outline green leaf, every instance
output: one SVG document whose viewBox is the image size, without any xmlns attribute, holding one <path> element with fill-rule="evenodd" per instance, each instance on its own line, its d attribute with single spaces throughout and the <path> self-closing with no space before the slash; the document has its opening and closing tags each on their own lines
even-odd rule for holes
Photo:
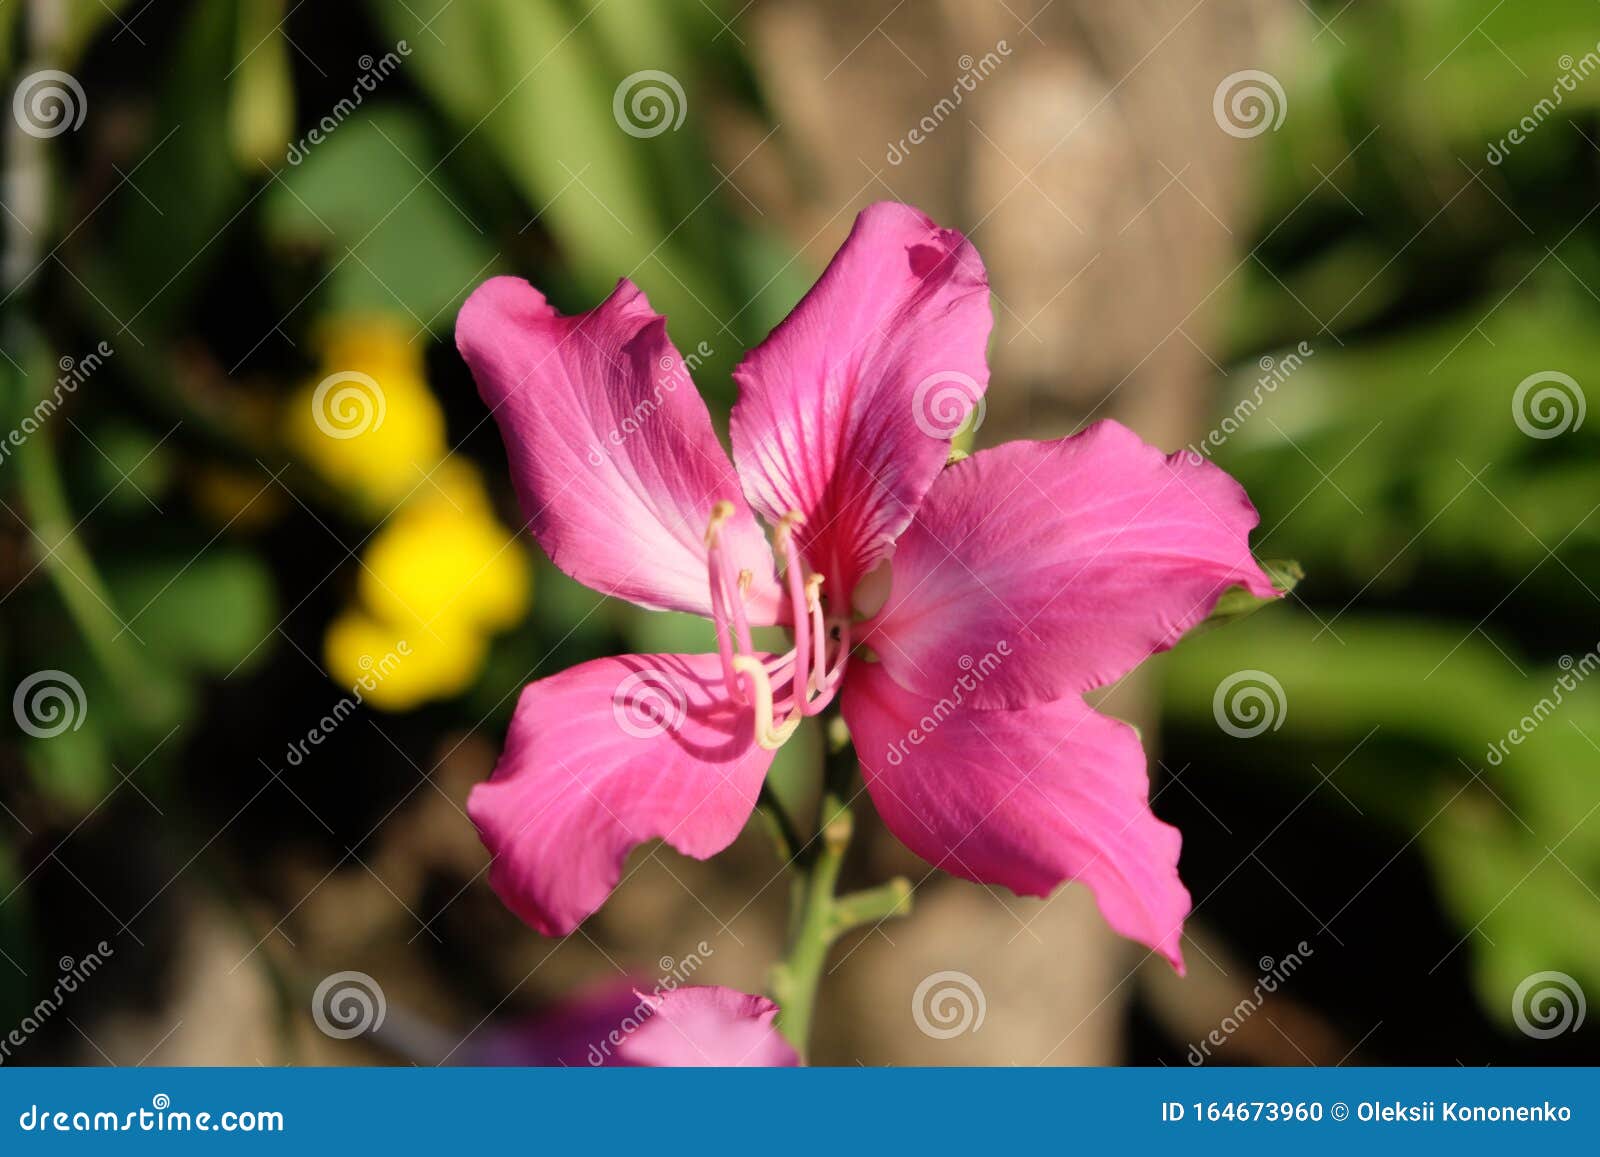
<svg viewBox="0 0 1600 1157">
<path fill-rule="evenodd" d="M 240 62 L 234 75 L 229 110 L 231 145 L 236 162 L 247 172 L 257 171 L 263 164 L 275 166 L 283 159 L 294 120 L 293 84 L 287 36 L 278 33 L 285 19 L 285 0 L 240 0 L 237 58 Z"/>
<path fill-rule="evenodd" d="M 1279 599 L 1257 597 L 1240 585 L 1227 590 L 1218 601 L 1210 615 L 1190 632 L 1191 635 L 1221 627 L 1250 615 L 1262 608 L 1277 603 Z M 1277 590 L 1286 594 L 1294 589 L 1306 575 L 1298 562 L 1291 560 L 1263 560 L 1259 564 L 1268 575 Z"/>
<path fill-rule="evenodd" d="M 240 549 L 212 547 L 193 557 L 142 558 L 109 571 L 107 579 L 120 605 L 127 608 L 135 630 L 143 637 L 153 658 L 184 672 L 226 674 L 249 657 L 266 655 L 260 644 L 272 631 L 276 616 L 276 602 L 271 578 L 264 564 L 253 553 Z"/>
<path fill-rule="evenodd" d="M 307 143 L 301 163 L 281 171 L 279 183 L 265 197 L 264 224 L 268 237 L 282 248 L 320 250 L 335 264 L 327 289 L 329 310 L 403 312 L 420 328 L 442 333 L 454 323 L 454 309 L 483 277 L 493 274 L 494 251 L 467 216 L 460 193 L 448 189 L 445 174 L 436 171 L 440 155 L 423 124 L 413 113 L 394 107 L 369 107 L 342 121 L 316 143 Z"/>
<path fill-rule="evenodd" d="M 81 274 L 115 317 L 105 319 L 127 327 L 143 341 L 153 332 L 168 332 L 178 324 L 212 267 L 227 251 L 221 236 L 246 194 L 246 181 L 233 162 L 228 111 L 229 72 L 236 58 L 236 4 L 190 3 L 174 44 L 154 41 L 143 52 L 167 54 L 165 59 L 150 62 L 152 71 L 160 78 L 160 97 L 148 120 L 147 150 L 128 169 L 140 192 L 125 191 L 112 201 L 98 256 Z"/>
<path fill-rule="evenodd" d="M 672 74 L 671 86 L 658 81 L 676 128 L 643 138 L 626 131 L 613 112 L 619 88 L 642 71 L 664 72 L 659 61 L 608 60 L 596 22 L 556 0 L 480 0 L 472 5 L 444 0 L 369 0 L 375 16 L 385 28 L 408 43 L 407 73 L 439 103 L 465 147 L 487 148 L 524 200 L 528 221 L 556 238 L 580 303 L 608 294 L 619 276 L 630 276 L 648 290 L 654 309 L 672 319 L 673 340 L 688 349 L 704 338 L 720 348 L 739 343 L 717 336 L 739 303 L 718 267 L 716 254 L 693 243 L 688 237 L 699 227 L 688 208 L 698 208 L 715 190 L 702 169 L 691 203 L 675 215 L 670 209 L 684 194 L 673 175 L 674 165 L 697 148 L 704 110 L 690 74 Z M 682 124 L 675 115 L 687 106 Z"/>
</svg>

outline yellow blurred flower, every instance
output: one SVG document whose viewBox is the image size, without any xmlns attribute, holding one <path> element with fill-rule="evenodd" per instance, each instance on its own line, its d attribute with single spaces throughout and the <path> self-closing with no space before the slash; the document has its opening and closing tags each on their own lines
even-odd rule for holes
<svg viewBox="0 0 1600 1157">
<path fill-rule="evenodd" d="M 470 460 L 447 456 L 444 417 L 426 382 L 421 347 L 407 327 L 388 317 L 346 317 L 328 325 L 318 339 L 323 377 L 298 391 L 285 418 L 289 444 L 333 484 L 387 519 L 364 550 L 355 603 L 329 625 L 324 643 L 327 668 L 336 680 L 361 691 L 365 701 L 385 710 L 401 710 L 466 691 L 482 667 L 491 635 L 512 625 L 525 613 L 531 596 L 532 576 L 529 559 L 512 532 L 499 523 L 483 480 Z"/>
<path fill-rule="evenodd" d="M 437 476 L 466 474 L 471 484 L 449 479 L 444 489 L 427 486 L 377 533 L 366 552 L 358 586 L 362 601 L 373 613 L 390 622 L 420 621 L 434 626 L 446 617 L 483 631 L 501 630 L 515 623 L 527 610 L 532 573 L 526 554 L 493 516 L 481 484 L 467 463 L 454 459 L 441 466 Z"/>
<path fill-rule="evenodd" d="M 467 689 L 483 663 L 487 643 L 483 634 L 450 619 L 425 627 L 418 623 L 407 629 L 374 618 L 360 610 L 349 610 L 331 621 L 325 639 L 325 661 L 332 678 L 359 693 L 364 702 L 387 711 L 405 711 L 431 699 L 451 697 Z"/>
<path fill-rule="evenodd" d="M 391 318 L 350 317 L 329 324 L 319 338 L 320 374 L 294 394 L 285 413 L 285 436 L 291 448 L 336 487 L 352 495 L 374 513 L 385 513 L 413 492 L 446 453 L 444 415 L 425 380 L 421 343 Z"/>
</svg>

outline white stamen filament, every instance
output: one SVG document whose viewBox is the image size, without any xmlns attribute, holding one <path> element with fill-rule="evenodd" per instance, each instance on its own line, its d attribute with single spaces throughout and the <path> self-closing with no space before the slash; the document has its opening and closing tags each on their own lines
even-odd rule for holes
<svg viewBox="0 0 1600 1157">
<path fill-rule="evenodd" d="M 767 750 L 776 750 L 792 735 L 800 720 L 800 713 L 794 712 L 780 725 L 774 726 L 772 687 L 765 668 L 761 662 L 751 655 L 736 655 L 732 661 L 734 671 L 745 676 L 749 686 L 755 715 L 755 737 L 758 745 Z"/>
</svg>

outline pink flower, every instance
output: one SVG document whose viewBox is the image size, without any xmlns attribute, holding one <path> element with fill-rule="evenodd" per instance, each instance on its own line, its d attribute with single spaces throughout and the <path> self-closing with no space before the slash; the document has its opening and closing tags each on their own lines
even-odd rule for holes
<svg viewBox="0 0 1600 1157">
<path fill-rule="evenodd" d="M 518 1024 L 497 1029 L 459 1055 L 460 1063 L 482 1066 L 661 1067 L 778 1067 L 798 1065 L 799 1056 L 774 1026 L 778 1006 L 766 998 L 718 986 L 695 986 L 644 992 L 626 980 L 608 982 L 572 997 L 551 1011 Z"/>
<path fill-rule="evenodd" d="M 809 295 L 737 369 L 731 465 L 660 318 L 627 280 L 593 312 L 564 318 L 523 280 L 496 277 L 474 291 L 458 318 L 457 342 L 501 428 L 529 529 L 557 565 L 588 587 L 650 607 L 711 617 L 716 653 L 600 658 L 526 687 L 493 778 L 473 791 L 468 809 L 494 859 L 490 882 L 510 907 L 544 934 L 568 934 L 616 887 L 628 850 L 655 837 L 701 859 L 730 845 L 751 813 L 774 748 L 839 694 L 869 792 L 887 826 L 918 855 L 953 874 L 1039 896 L 1074 877 L 1088 883 L 1111 927 L 1181 963 L 1179 937 L 1191 901 L 1177 874 L 1180 834 L 1150 813 L 1144 757 L 1135 731 L 1085 705 L 1083 693 L 1113 682 L 1202 620 L 1229 586 L 1275 594 L 1247 547 L 1257 516 L 1241 487 L 1211 463 L 1162 454 L 1109 420 L 1060 441 L 1010 443 L 947 466 L 950 438 L 982 398 L 991 318 L 986 274 L 970 242 L 905 205 L 871 205 Z M 783 624 L 795 645 L 782 656 L 754 650 L 751 626 Z M 770 549 L 756 516 L 773 528 Z"/>
</svg>

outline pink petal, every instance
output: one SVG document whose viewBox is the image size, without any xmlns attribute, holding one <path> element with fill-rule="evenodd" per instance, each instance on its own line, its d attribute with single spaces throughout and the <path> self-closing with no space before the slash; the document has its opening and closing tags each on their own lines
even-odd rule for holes
<svg viewBox="0 0 1600 1157">
<path fill-rule="evenodd" d="M 468 1066 L 561 1067 L 607 1066 L 616 1064 L 616 1049 L 622 1038 L 651 1012 L 635 989 L 648 982 L 636 977 L 602 981 L 569 996 L 545 1011 L 509 1022 L 493 1023 L 472 1035 L 467 1044 L 451 1055 L 452 1062 Z"/>
<path fill-rule="evenodd" d="M 773 1025 L 779 1007 L 769 999 L 718 986 L 680 988 L 641 997 L 655 1012 L 624 1039 L 617 1051 L 621 1062 L 634 1065 L 660 1067 L 779 1067 L 799 1065 L 797 1053 Z"/>
<path fill-rule="evenodd" d="M 457 324 L 457 344 L 499 425 L 529 530 L 558 567 L 589 587 L 653 608 L 710 614 L 704 533 L 715 502 L 732 502 L 736 513 L 722 532 L 734 573 L 752 571 L 751 619 L 772 623 L 778 602 L 770 549 L 742 496 L 737 478 L 712 429 L 707 410 L 667 335 L 664 320 L 653 312 L 642 292 L 626 279 L 596 310 L 568 318 L 557 313 L 537 290 L 518 278 L 496 277 L 479 286 L 462 307 Z"/>
<path fill-rule="evenodd" d="M 1104 421 L 1058 442 L 1015 442 L 978 453 L 942 472 L 895 550 L 889 602 L 864 638 L 899 683 L 929 697 L 945 696 L 970 671 L 982 676 L 962 697 L 975 707 L 1022 706 L 1109 684 L 1201 622 L 1228 588 L 1240 584 L 1262 598 L 1277 593 L 1249 552 L 1248 535 L 1259 519 L 1243 489 L 1221 469 L 1183 453 L 1166 456 L 1114 421 Z"/>
<path fill-rule="evenodd" d="M 566 935 L 602 904 L 621 877 L 625 856 L 635 846 L 658 836 L 683 854 L 704 860 L 732 843 L 750 815 L 773 753 L 754 744 L 751 709 L 735 707 L 728 698 L 716 655 L 653 655 L 598 659 L 529 685 L 519 698 L 503 753 L 490 780 L 472 789 L 467 809 L 493 859 L 489 882 L 508 907 L 545 935 Z"/>
<path fill-rule="evenodd" d="M 1156 819 L 1150 809 L 1144 757 L 1137 735 L 1130 726 L 1095 712 L 1076 696 L 1019 710 L 977 710 L 915 695 L 900 687 L 881 664 L 857 664 L 847 682 L 842 705 L 869 792 L 887 827 L 908 847 L 935 866 L 967 879 L 1004 886 L 1019 894 L 1045 896 L 1067 878 L 1088 884 L 1106 921 L 1119 933 L 1161 952 L 1182 972 L 1180 935 L 1191 901 L 1176 872 L 1181 840 L 1178 830 Z"/>
<path fill-rule="evenodd" d="M 809 561 L 827 580 L 823 593 L 846 599 L 857 578 L 881 558 L 906 523 L 948 455 L 949 440 L 988 384 L 985 347 L 992 320 L 986 275 L 975 250 L 958 232 L 942 228 L 905 204 L 881 203 L 866 208 L 822 277 L 790 315 L 733 371 L 741 392 L 730 423 L 734 457 L 753 506 L 772 521 L 796 509 L 808 520 L 798 537 Z"/>
</svg>

